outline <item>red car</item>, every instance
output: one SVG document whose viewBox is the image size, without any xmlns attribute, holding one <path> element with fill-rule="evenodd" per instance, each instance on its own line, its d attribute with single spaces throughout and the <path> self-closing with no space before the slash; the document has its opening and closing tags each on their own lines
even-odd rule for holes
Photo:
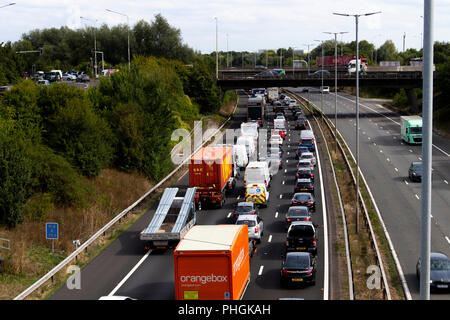
<svg viewBox="0 0 450 320">
<path fill-rule="evenodd" d="M 281 136 L 281 138 L 285 139 L 286 135 L 286 130 L 280 129 L 276 129 L 272 131 L 272 134 L 279 135 Z"/>
</svg>

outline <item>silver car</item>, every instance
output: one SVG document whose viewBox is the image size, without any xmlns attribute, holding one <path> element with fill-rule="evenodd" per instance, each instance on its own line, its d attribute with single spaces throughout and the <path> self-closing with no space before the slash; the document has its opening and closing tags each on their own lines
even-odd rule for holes
<svg viewBox="0 0 450 320">
<path fill-rule="evenodd" d="M 300 159 L 301 160 L 302 160 L 306 159 L 311 161 L 312 165 L 316 166 L 316 159 L 313 153 L 311 152 L 305 152 L 301 154 Z"/>
<path fill-rule="evenodd" d="M 261 239 L 263 235 L 263 219 L 257 215 L 240 215 L 236 221 L 236 225 L 247 225 L 248 227 L 248 235 L 249 239 L 255 239 L 258 243 L 261 242 Z"/>
</svg>

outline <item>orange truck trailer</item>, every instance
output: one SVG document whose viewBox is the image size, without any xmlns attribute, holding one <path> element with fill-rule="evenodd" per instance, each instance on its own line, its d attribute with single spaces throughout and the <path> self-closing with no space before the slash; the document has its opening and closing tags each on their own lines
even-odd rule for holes
<svg viewBox="0 0 450 320">
<path fill-rule="evenodd" d="M 192 227 L 179 243 L 174 252 L 175 286 L 175 295 L 177 300 L 241 300 L 250 280 L 249 244 L 248 235 L 248 227 L 244 225 L 203 225 Z"/>
<path fill-rule="evenodd" d="M 201 149 L 191 157 L 189 165 L 189 188 L 197 187 L 197 191 L 195 197 L 195 204 L 199 210 L 202 203 L 214 204 L 222 208 L 225 201 L 225 191 L 234 189 L 236 182 L 233 173 L 233 168 L 232 147 L 228 146 L 208 146 Z"/>
</svg>

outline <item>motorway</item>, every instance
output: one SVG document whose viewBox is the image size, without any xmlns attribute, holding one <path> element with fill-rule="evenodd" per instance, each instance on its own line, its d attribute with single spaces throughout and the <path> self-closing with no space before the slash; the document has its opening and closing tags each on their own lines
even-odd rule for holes
<svg viewBox="0 0 450 320">
<path fill-rule="evenodd" d="M 138 235 L 149 223 L 156 208 L 155 205 L 135 223 L 81 270 L 81 289 L 70 290 L 64 285 L 50 299 L 54 300 L 65 299 L 92 300 L 110 294 L 127 296 L 138 299 L 153 300 L 171 300 L 175 299 L 173 252 L 169 250 L 162 252 L 151 251 L 145 252 Z M 288 116 L 288 130 L 284 145 L 283 167 L 273 178 L 271 185 L 269 207 L 260 209 L 260 214 L 264 221 L 264 235 L 256 253 L 251 259 L 251 279 L 243 300 L 275 300 L 281 298 L 296 298 L 308 300 L 320 300 L 324 298 L 324 278 L 325 274 L 324 257 L 324 226 L 319 174 L 316 167 L 315 192 L 316 210 L 313 214 L 313 222 L 319 225 L 318 232 L 318 260 L 315 286 L 302 288 L 280 288 L 280 270 L 283 256 L 285 252 L 285 239 L 284 216 L 289 206 L 293 193 L 296 167 L 295 152 L 300 132 L 293 129 L 294 123 L 289 111 Z M 202 208 L 197 215 L 197 224 L 205 225 L 233 223 L 229 217 L 236 203 L 243 200 L 243 172 L 242 170 L 234 193 L 229 194 L 223 208 L 219 209 Z M 241 95 L 239 108 L 229 129 L 238 129 L 246 119 L 246 106 L 247 96 Z M 176 184 L 182 191 L 188 187 L 189 180 L 187 173 Z M 268 119 L 269 124 L 275 115 L 271 112 Z M 271 127 L 264 125 L 265 130 Z"/>
<path fill-rule="evenodd" d="M 400 116 L 382 106 L 378 102 L 365 99 L 360 99 L 360 168 L 371 190 L 391 238 L 413 299 L 419 299 L 419 283 L 416 277 L 416 265 L 420 252 L 421 194 L 421 184 L 408 181 L 408 169 L 412 161 L 421 161 L 421 146 L 408 145 L 400 140 Z M 432 229 L 431 250 L 442 252 L 450 257 L 450 141 L 433 134 L 433 160 L 432 205 Z M 337 126 L 352 152 L 356 156 L 355 150 L 356 140 L 355 97 L 350 95 L 338 93 L 338 117 Z M 290 89 L 310 100 L 323 110 L 333 123 L 335 118 L 335 93 L 323 94 L 323 108 L 321 102 L 321 94 L 317 92 L 301 93 L 301 88 Z M 431 299 L 450 299 L 449 292 L 432 294 Z"/>
</svg>

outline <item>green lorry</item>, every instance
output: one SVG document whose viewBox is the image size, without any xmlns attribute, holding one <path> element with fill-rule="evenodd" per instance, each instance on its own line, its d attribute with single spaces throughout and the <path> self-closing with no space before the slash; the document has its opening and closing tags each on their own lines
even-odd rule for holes
<svg viewBox="0 0 450 320">
<path fill-rule="evenodd" d="M 402 140 L 409 144 L 422 144 L 422 118 L 419 116 L 401 116 L 401 136 Z"/>
</svg>

